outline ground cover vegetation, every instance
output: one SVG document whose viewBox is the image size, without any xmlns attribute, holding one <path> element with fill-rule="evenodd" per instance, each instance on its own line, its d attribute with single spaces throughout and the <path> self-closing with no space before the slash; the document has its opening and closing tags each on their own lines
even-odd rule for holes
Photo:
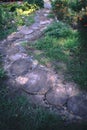
<svg viewBox="0 0 87 130">
<path fill-rule="evenodd" d="M 74 50 L 74 51 L 72 59 L 70 63 L 71 64 L 69 68 L 70 68 L 72 75 L 73 73 L 73 78 L 81 87 L 82 88 L 87 90 L 87 69 L 86 71 L 87 63 L 86 57 L 87 55 L 87 41 L 86 43 L 87 39 L 87 0 L 71 0 L 73 1 L 67 0 L 56 0 L 52 2 L 53 10 L 57 18 L 63 22 L 67 23 L 69 25 L 75 29 L 76 29 L 76 33 L 77 33 L 75 37 L 73 34 L 72 34 L 74 37 L 74 41 L 72 38 L 72 40 L 74 43 L 72 47 L 70 50 L 71 52 L 71 49 L 75 49 Z M 70 45 L 72 44 L 69 41 Z M 74 29 L 73 32 L 75 31 Z"/>
<path fill-rule="evenodd" d="M 12 3 L 4 3 L 0 4 L 0 39 L 3 39 L 4 38 L 9 34 L 15 31 L 17 31 L 15 30 L 19 27 L 17 26 L 22 26 L 26 24 L 27 26 L 31 25 L 34 21 L 34 12 L 38 9 L 40 9 L 38 8 L 40 7 L 35 4 L 30 4 L 27 2 L 20 3 L 14 2 Z"/>
<path fill-rule="evenodd" d="M 84 90 L 87 90 L 87 62 L 86 58 L 87 54 L 87 16 L 87 1 L 72 1 L 72 2 L 68 0 L 54 0 L 52 3 L 52 8 L 54 12 L 55 15 L 59 21 L 55 22 L 46 29 L 45 32 L 44 38 L 41 39 L 36 42 L 35 45 L 37 49 L 44 50 L 46 56 L 52 60 L 50 61 L 55 61 L 56 69 L 58 71 L 59 71 L 58 66 L 56 63 L 56 62 L 61 61 L 66 63 L 68 72 L 67 70 L 66 72 L 67 74 L 69 73 L 71 74 L 74 81 L 79 84 L 80 88 Z M 69 80 L 68 77 L 67 79 Z M 67 77 L 66 75 L 65 77 Z"/>
</svg>

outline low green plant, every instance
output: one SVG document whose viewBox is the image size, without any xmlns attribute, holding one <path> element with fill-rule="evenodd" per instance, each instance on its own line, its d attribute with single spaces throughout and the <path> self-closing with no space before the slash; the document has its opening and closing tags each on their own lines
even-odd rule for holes
<svg viewBox="0 0 87 130">
<path fill-rule="evenodd" d="M 84 62 L 83 59 L 79 59 L 79 55 L 78 57 L 74 56 L 72 60 L 68 63 L 68 68 L 72 75 L 73 80 L 81 86 L 79 87 L 83 90 L 86 90 L 87 92 L 87 68 L 86 70 L 87 66 L 87 61 Z M 81 53 L 80 55 L 82 55 Z"/>
<path fill-rule="evenodd" d="M 63 37 L 63 38 L 66 37 L 70 36 L 72 34 L 72 30 L 68 24 L 64 24 L 63 22 L 55 22 L 49 26 L 45 31 L 46 35 L 48 35 L 56 38 Z"/>
<path fill-rule="evenodd" d="M 58 115 L 53 114 L 47 110 L 45 110 L 45 108 L 38 107 L 37 105 L 30 104 L 28 100 L 27 101 L 26 97 L 22 96 L 23 95 L 18 96 L 19 94 L 17 92 L 9 95 L 9 90 L 4 86 L 3 85 L 0 89 L 0 130 L 10 130 L 14 129 L 15 130 L 15 129 L 20 130 L 43 130 L 47 128 L 48 130 L 52 130 L 55 126 L 55 128 L 62 127 L 62 125 L 63 121 L 62 121 L 61 117 L 57 116 Z"/>
<path fill-rule="evenodd" d="M 30 4 L 35 4 L 40 7 L 42 7 L 40 8 L 44 7 L 44 0 L 23 0 L 26 1 Z"/>
<path fill-rule="evenodd" d="M 67 3 L 65 0 L 55 0 L 53 1 L 52 2 L 52 8 L 58 20 L 63 20 L 67 12 L 68 12 Z"/>
<path fill-rule="evenodd" d="M 0 130 L 45 130 L 45 129 L 49 130 L 53 130 L 55 128 L 57 130 L 74 130 L 72 129 L 77 130 L 77 127 L 79 130 L 83 130 L 81 129 L 84 128 L 84 130 L 86 130 L 87 126 L 87 124 L 85 123 L 81 123 L 81 124 L 76 123 L 68 124 L 66 126 L 66 122 L 59 116 L 54 113 L 51 112 L 47 110 L 46 109 L 33 104 L 30 104 L 28 100 L 24 96 L 19 94 L 20 92 L 13 93 L 11 94 L 8 89 L 4 86 L 3 86 L 1 87 L 0 88 Z"/>
<path fill-rule="evenodd" d="M 72 9 L 73 10 L 77 12 L 81 11 L 83 9 L 81 8 L 86 8 L 87 6 L 87 0 L 77 0 L 69 2 L 70 9 L 71 7 Z"/>
<path fill-rule="evenodd" d="M 73 50 L 78 46 L 76 45 L 75 44 L 76 41 L 75 37 L 76 33 L 72 31 L 72 30 L 68 25 L 61 22 L 57 22 L 59 23 L 54 23 L 49 26 L 45 31 L 45 37 L 36 42 L 35 45 L 37 49 L 44 50 L 46 55 L 52 59 L 52 60 L 63 61 L 67 61 L 67 59 L 71 50 Z M 72 49 L 72 48 L 74 45 L 76 46 L 76 47 Z"/>
<path fill-rule="evenodd" d="M 78 32 L 79 36 L 80 48 L 86 51 L 87 49 L 87 42 L 86 44 L 87 40 L 87 15 L 85 14 L 79 17 L 78 18 Z"/>
<path fill-rule="evenodd" d="M 5 72 L 3 68 L 0 68 L 0 78 L 3 78 L 5 76 Z"/>
<path fill-rule="evenodd" d="M 27 15 L 27 19 L 25 16 L 26 21 L 25 19 L 25 25 L 28 26 L 29 26 L 35 22 L 35 18 L 34 20 L 35 14 L 33 13 L 28 16 Z"/>
<path fill-rule="evenodd" d="M 38 9 L 40 8 L 35 4 L 30 4 L 26 2 L 21 3 L 23 4 L 18 4 L 16 1 L 15 3 L 1 4 L 0 7 L 0 29 L 1 27 L 0 34 L 0 39 L 3 39 L 4 38 L 9 34 L 15 31 L 16 31 L 17 27 L 20 26 L 24 25 L 25 23 L 28 27 L 29 26 L 34 22 L 34 15 L 33 13 Z"/>
</svg>

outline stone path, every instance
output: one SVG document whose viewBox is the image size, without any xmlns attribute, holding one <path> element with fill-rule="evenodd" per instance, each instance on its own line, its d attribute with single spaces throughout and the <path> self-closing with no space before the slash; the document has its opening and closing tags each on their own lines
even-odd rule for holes
<svg viewBox="0 0 87 130">
<path fill-rule="evenodd" d="M 23 49 L 22 43 L 25 42 L 29 42 L 34 41 L 41 37 L 43 34 L 43 30 L 54 20 L 52 19 L 46 18 L 50 11 L 49 9 L 43 9 L 36 12 L 35 21 L 35 23 L 29 27 L 24 26 L 18 28 L 18 31 L 8 36 L 7 39 L 0 42 L 0 50 L 2 51 L 4 63 L 4 68 L 7 73 L 9 80 L 8 78 L 8 83 L 7 83 L 10 89 L 15 92 L 16 91 L 22 90 L 22 91 L 27 97 L 30 102 L 39 105 L 59 114 L 63 117 L 69 120 L 80 120 L 87 119 L 87 94 L 86 92 L 82 92 L 78 89 L 76 84 L 72 82 L 67 82 L 64 80 L 64 76 L 60 74 L 56 74 L 52 67 L 48 68 L 46 66 L 42 66 L 33 56 L 29 56 L 24 48 Z"/>
</svg>

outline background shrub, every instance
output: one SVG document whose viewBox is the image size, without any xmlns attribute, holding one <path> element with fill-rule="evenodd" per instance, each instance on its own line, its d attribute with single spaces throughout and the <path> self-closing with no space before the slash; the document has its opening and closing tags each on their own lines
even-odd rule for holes
<svg viewBox="0 0 87 130">
<path fill-rule="evenodd" d="M 53 10 L 56 15 L 58 19 L 59 20 L 63 20 L 63 17 L 64 19 L 66 12 L 67 14 L 67 8 L 68 10 L 67 6 L 67 2 L 62 0 L 54 0 L 56 1 L 52 1 L 52 6 Z"/>
<path fill-rule="evenodd" d="M 87 6 L 87 0 L 75 0 L 74 2 L 74 0 L 70 2 L 69 3 L 70 8 L 73 8 L 71 9 L 77 12 L 81 11 L 82 8 L 86 8 Z"/>
<path fill-rule="evenodd" d="M 30 4 L 35 4 L 40 7 L 44 7 L 44 1 L 42 0 L 23 0 L 26 1 Z"/>
</svg>

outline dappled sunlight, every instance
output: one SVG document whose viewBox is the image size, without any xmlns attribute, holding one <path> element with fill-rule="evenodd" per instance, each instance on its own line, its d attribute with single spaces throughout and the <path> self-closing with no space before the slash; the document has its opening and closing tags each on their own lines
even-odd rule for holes
<svg viewBox="0 0 87 130">
<path fill-rule="evenodd" d="M 35 85 L 40 79 L 39 75 L 37 74 L 32 73 L 26 76 L 20 76 L 16 78 L 16 82 L 22 85 L 29 83 L 28 82 L 32 85 Z"/>
<path fill-rule="evenodd" d="M 47 79 L 49 82 L 50 80 L 52 84 L 55 83 L 56 83 L 57 79 L 57 75 L 54 73 L 48 73 L 47 75 Z"/>
<path fill-rule="evenodd" d="M 62 92 L 66 91 L 65 90 L 65 89 L 62 84 L 61 87 L 55 89 L 55 90 L 57 93 Z"/>
<path fill-rule="evenodd" d="M 16 78 L 16 80 L 19 84 L 23 85 L 27 83 L 28 82 L 28 78 L 26 77 L 20 76 Z"/>
</svg>

